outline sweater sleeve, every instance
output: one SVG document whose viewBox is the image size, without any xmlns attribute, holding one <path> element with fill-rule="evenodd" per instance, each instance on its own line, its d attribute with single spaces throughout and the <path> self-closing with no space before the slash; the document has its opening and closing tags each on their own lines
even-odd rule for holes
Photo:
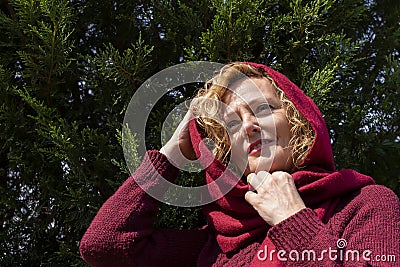
<svg viewBox="0 0 400 267">
<path fill-rule="evenodd" d="M 156 151 L 149 151 L 140 166 L 108 200 L 102 206 L 84 235 L 80 243 L 80 252 L 84 260 L 92 266 L 196 266 L 197 257 L 207 238 L 207 230 L 181 230 L 153 229 L 153 223 L 158 210 L 159 202 L 147 194 L 142 188 L 167 191 L 167 187 L 160 190 L 158 180 L 161 176 L 170 181 L 174 180 L 178 174 L 178 169 L 171 164 L 164 155 Z"/>
<path fill-rule="evenodd" d="M 306 208 L 271 228 L 267 235 L 278 249 L 286 252 L 281 256 L 286 266 L 399 266 L 400 262 L 400 207 L 399 200 L 393 192 L 385 187 L 377 185 L 371 185 L 363 188 L 360 192 L 344 209 L 334 216 L 328 224 L 323 224 L 313 210 Z"/>
</svg>

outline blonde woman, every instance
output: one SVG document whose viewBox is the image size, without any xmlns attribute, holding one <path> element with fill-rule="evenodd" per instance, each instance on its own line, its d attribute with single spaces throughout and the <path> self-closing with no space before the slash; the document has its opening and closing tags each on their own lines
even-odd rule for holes
<svg viewBox="0 0 400 267">
<path fill-rule="evenodd" d="M 400 214 L 399 201 L 395 194 L 385 187 L 376 185 L 372 178 L 350 170 L 335 170 L 329 135 L 323 118 L 315 104 L 295 85 L 283 75 L 264 65 L 253 63 L 233 63 L 224 67 L 196 96 L 191 110 L 197 119 L 187 116 L 169 142 L 159 151 L 149 151 L 140 167 L 101 208 L 80 243 L 81 254 L 86 261 L 93 266 L 312 266 L 397 266 L 395 260 L 400 261 Z M 137 184 L 135 179 L 151 179 L 159 174 L 172 182 L 176 177 L 179 171 L 171 162 L 182 165 L 183 159 L 176 156 L 178 148 L 187 159 L 203 158 L 210 159 L 205 171 L 205 181 L 210 184 L 223 174 L 237 182 L 231 191 L 214 202 L 203 207 L 203 212 L 208 224 L 197 230 L 178 230 L 152 229 L 153 221 L 158 210 L 158 202 L 146 194 Z M 204 138 L 210 138 L 215 146 L 207 150 L 201 149 Z M 378 261 L 383 256 L 392 261 Z M 235 167 L 226 169 L 229 161 Z M 156 186 L 153 182 L 149 182 L 149 187 Z"/>
</svg>

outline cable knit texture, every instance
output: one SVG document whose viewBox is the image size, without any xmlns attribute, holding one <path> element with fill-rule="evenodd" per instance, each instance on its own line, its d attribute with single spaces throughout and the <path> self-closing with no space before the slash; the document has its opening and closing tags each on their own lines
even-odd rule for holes
<svg viewBox="0 0 400 267">
<path fill-rule="evenodd" d="M 400 209 L 399 200 L 393 192 L 385 187 L 375 184 L 371 178 L 351 170 L 335 170 L 329 136 L 323 118 L 315 104 L 295 85 L 283 75 L 263 65 L 252 63 L 246 63 L 266 70 L 296 107 L 311 124 L 316 134 L 315 140 L 300 169 L 292 173 L 297 188 L 307 207 L 273 227 L 269 227 L 243 197 L 249 187 L 240 180 L 227 195 L 202 208 L 207 220 L 207 226 L 193 230 L 176 230 L 154 229 L 153 223 L 158 210 L 159 202 L 146 194 L 142 188 L 149 190 L 168 190 L 159 186 L 161 176 L 172 183 L 179 172 L 159 151 L 149 151 L 145 156 L 141 165 L 135 172 L 101 208 L 81 240 L 80 249 L 82 257 L 92 266 L 286 266 L 400 266 Z M 217 179 L 222 183 L 228 183 L 239 179 L 218 160 L 213 159 L 212 164 L 206 168 L 206 180 L 209 184 Z M 197 155 L 209 163 L 213 157 L 210 151 L 201 149 L 204 135 L 195 122 L 191 120 L 190 131 L 193 146 Z M 380 255 L 387 261 L 376 261 Z"/>
</svg>

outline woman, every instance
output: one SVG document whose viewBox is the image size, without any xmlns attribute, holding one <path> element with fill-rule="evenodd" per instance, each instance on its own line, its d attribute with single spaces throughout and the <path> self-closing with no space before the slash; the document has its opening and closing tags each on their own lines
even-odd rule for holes
<svg viewBox="0 0 400 267">
<path fill-rule="evenodd" d="M 400 262 L 400 215 L 399 200 L 393 192 L 383 186 L 375 185 L 371 178 L 351 170 L 335 170 L 329 135 L 322 116 L 314 103 L 302 91 L 283 75 L 263 65 L 252 63 L 235 63 L 228 65 L 199 92 L 193 106 L 193 112 L 200 117 L 189 121 L 189 114 L 168 143 L 159 151 L 149 151 L 140 167 L 136 171 L 101 208 L 79 244 L 81 255 L 92 266 L 296 266 L 300 265 L 311 266 L 396 266 L 396 262 L 377 261 L 377 256 L 393 255 Z M 158 202 L 146 194 L 136 183 L 139 179 L 148 181 L 148 188 L 157 186 L 153 178 L 160 174 L 171 182 L 176 178 L 178 170 L 170 161 L 180 164 L 184 161 L 175 156 L 178 148 L 187 159 L 201 158 L 209 162 L 209 158 L 216 158 L 206 169 L 206 182 L 211 183 L 223 174 L 238 182 L 228 194 L 202 208 L 208 225 L 198 230 L 169 230 L 153 229 L 152 224 L 158 209 Z M 215 142 L 212 151 L 200 149 L 206 136 Z M 225 170 L 230 159 L 236 168 Z"/>
</svg>

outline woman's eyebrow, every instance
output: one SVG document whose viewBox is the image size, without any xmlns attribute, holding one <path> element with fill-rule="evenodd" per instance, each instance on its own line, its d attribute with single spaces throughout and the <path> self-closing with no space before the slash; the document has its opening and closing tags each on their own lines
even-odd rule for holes
<svg viewBox="0 0 400 267">
<path fill-rule="evenodd" d="M 261 104 L 268 103 L 266 104 L 274 103 L 275 101 L 274 99 L 263 96 L 263 97 L 253 99 L 250 101 L 245 101 L 242 97 L 241 99 L 243 103 L 244 101 L 249 108 L 253 111 L 255 111 L 254 106 L 263 103 Z M 224 109 L 223 116 L 224 119 L 231 118 L 236 115 L 238 117 L 239 117 L 233 109 L 232 107 L 228 106 Z"/>
</svg>

